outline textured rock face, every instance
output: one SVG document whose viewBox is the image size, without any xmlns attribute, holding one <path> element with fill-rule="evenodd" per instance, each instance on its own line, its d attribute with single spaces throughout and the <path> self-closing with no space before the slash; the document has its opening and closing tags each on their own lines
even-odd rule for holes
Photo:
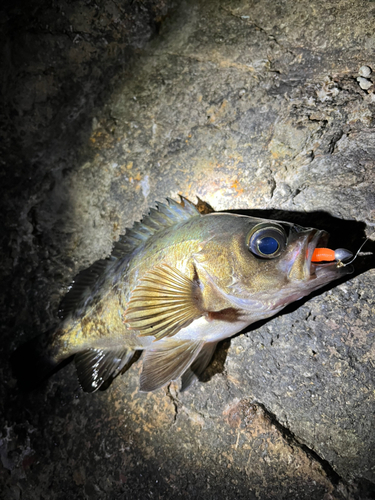
<svg viewBox="0 0 375 500">
<path fill-rule="evenodd" d="M 115 381 L 107 391 L 88 396 L 79 390 L 73 366 L 67 366 L 31 395 L 19 392 L 9 370 L 9 354 L 16 345 L 55 324 L 59 300 L 77 271 L 110 253 L 112 243 L 157 200 L 180 193 L 193 199 L 196 194 L 219 210 L 244 209 L 281 217 L 330 230 L 334 247 L 359 248 L 367 223 L 370 234 L 375 212 L 374 181 L 375 154 L 373 73 L 361 67 L 373 68 L 375 3 L 363 2 L 276 1 L 241 2 L 226 0 L 169 4 L 160 2 L 79 2 L 6 8 L 2 36 L 4 106 L 0 122 L 4 138 L 0 184 L 3 219 L 2 299 L 0 476 L 5 498 L 217 498 L 308 499 L 375 498 L 374 420 L 375 390 L 374 270 L 372 257 L 358 259 L 354 276 L 291 307 L 282 314 L 222 344 L 200 383 L 180 394 L 177 383 L 151 394 L 138 393 L 139 363 Z M 159 33 L 146 43 L 157 25 Z"/>
</svg>

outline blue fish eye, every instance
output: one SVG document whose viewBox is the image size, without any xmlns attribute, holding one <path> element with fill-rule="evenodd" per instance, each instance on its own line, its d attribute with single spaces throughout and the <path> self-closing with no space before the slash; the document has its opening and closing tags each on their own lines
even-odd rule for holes
<svg viewBox="0 0 375 500">
<path fill-rule="evenodd" d="M 287 243 L 287 236 L 282 226 L 275 223 L 262 223 L 255 226 L 255 227 L 250 234 L 249 245 L 248 243 L 249 249 L 255 256 L 270 259 L 277 257 L 285 250 Z"/>
<path fill-rule="evenodd" d="M 259 238 L 257 242 L 258 248 L 260 252 L 261 253 L 265 255 L 271 255 L 275 253 L 279 249 L 279 245 L 278 241 L 274 238 L 270 236 L 265 236 L 267 237 Z"/>
</svg>

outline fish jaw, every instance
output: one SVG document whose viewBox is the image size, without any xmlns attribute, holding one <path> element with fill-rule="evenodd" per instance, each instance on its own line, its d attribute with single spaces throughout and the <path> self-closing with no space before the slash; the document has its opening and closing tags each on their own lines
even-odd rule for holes
<svg viewBox="0 0 375 500">
<path fill-rule="evenodd" d="M 269 276 L 269 286 L 262 285 L 258 288 L 252 284 L 252 279 L 242 282 L 240 276 L 232 274 L 233 282 L 225 289 L 219 286 L 217 281 L 208 268 L 201 264 L 196 263 L 199 274 L 204 275 L 206 283 L 232 307 L 242 312 L 241 320 L 249 324 L 269 317 L 277 313 L 287 305 L 308 295 L 315 290 L 351 272 L 352 266 L 338 267 L 337 262 L 327 263 L 315 263 L 311 260 L 316 246 L 326 246 L 329 236 L 327 232 L 315 229 L 305 229 L 297 226 L 293 226 L 289 235 L 287 249 L 282 255 L 269 263 L 273 266 Z M 267 269 L 266 262 L 261 258 L 257 263 Z M 267 276 L 263 283 L 267 284 Z"/>
<path fill-rule="evenodd" d="M 325 230 L 309 229 L 291 236 L 296 240 L 290 242 L 290 252 L 292 257 L 289 263 L 289 269 L 284 269 L 288 274 L 288 279 L 291 284 L 299 285 L 306 290 L 306 295 L 319 288 L 354 271 L 352 266 L 339 266 L 336 261 L 324 263 L 318 263 L 312 262 L 312 258 L 314 251 L 317 247 L 323 247 L 328 244 L 329 235 Z"/>
<path fill-rule="evenodd" d="M 283 286 L 275 295 L 274 301 L 270 297 L 268 303 L 277 311 L 289 304 L 304 297 L 335 280 L 353 272 L 352 266 L 346 266 L 340 267 L 337 262 L 321 263 L 312 262 L 313 251 L 318 247 L 326 246 L 330 235 L 325 230 L 309 229 L 305 230 L 296 232 L 290 237 L 287 255 L 280 258 L 279 269 L 287 275 L 287 279 Z"/>
</svg>

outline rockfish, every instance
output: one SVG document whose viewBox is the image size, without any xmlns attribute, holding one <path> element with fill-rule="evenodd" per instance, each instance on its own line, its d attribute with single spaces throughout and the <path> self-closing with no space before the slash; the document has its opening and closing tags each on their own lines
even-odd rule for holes
<svg viewBox="0 0 375 500">
<path fill-rule="evenodd" d="M 94 392 L 125 369 L 137 351 L 144 350 L 139 388 L 143 391 L 153 391 L 182 376 L 182 388 L 186 388 L 208 366 L 218 342 L 239 332 L 254 322 L 273 316 L 290 303 L 350 272 L 350 268 L 337 262 L 313 262 L 313 252 L 327 244 L 328 233 L 290 223 L 212 211 L 206 203 L 195 205 L 181 196 L 181 203 L 168 199 L 168 205 L 161 203 L 116 242 L 111 257 L 97 262 L 87 270 L 79 274 L 61 305 L 62 319 L 59 327 L 33 339 L 15 351 L 13 362 L 21 384 L 34 377 L 40 381 L 65 360 L 73 356 L 81 386 L 86 392 Z M 338 252 L 343 261 L 353 254 L 342 249 Z"/>
</svg>

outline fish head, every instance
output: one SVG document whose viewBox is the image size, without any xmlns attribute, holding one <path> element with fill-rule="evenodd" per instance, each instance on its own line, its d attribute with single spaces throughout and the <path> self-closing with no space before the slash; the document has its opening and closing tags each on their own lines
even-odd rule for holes
<svg viewBox="0 0 375 500">
<path fill-rule="evenodd" d="M 225 214 L 220 221 L 220 213 L 206 215 L 214 222 L 214 234 L 197 257 L 197 264 L 203 278 L 203 285 L 214 288 L 233 307 L 249 313 L 254 320 L 265 318 L 274 314 L 288 304 L 309 294 L 313 291 L 351 272 L 351 266 L 338 266 L 338 262 L 316 263 L 311 261 L 315 248 L 327 246 L 329 235 L 326 231 L 310 228 L 305 228 L 292 223 Z"/>
</svg>

